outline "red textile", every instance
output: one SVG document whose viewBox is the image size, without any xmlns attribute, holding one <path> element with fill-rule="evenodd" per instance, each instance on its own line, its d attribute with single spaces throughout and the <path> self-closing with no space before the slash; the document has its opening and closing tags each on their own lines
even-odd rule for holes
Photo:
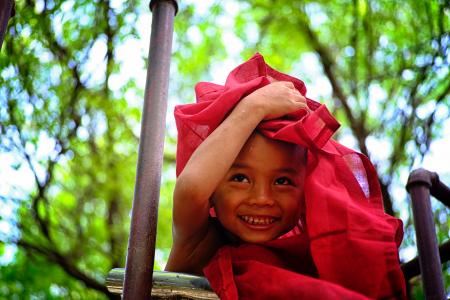
<svg viewBox="0 0 450 300">
<path fill-rule="evenodd" d="M 268 137 L 301 145 L 308 148 L 307 175 L 305 181 L 306 232 L 300 233 L 297 228 L 276 240 L 259 245 L 226 246 L 219 250 L 204 271 L 214 290 L 222 299 L 255 298 L 351 299 L 406 299 L 404 278 L 400 268 L 397 248 L 401 241 L 403 234 L 401 221 L 384 213 L 381 193 L 375 170 L 369 160 L 363 155 L 345 147 L 330 138 L 340 126 L 324 106 L 308 98 L 308 105 L 313 112 L 306 114 L 303 109 L 279 119 L 262 122 L 257 128 Z M 219 125 L 240 99 L 274 80 L 291 81 L 302 94 L 306 95 L 306 87 L 301 80 L 279 72 L 268 66 L 260 54 L 256 54 L 251 59 L 239 66 L 230 73 L 224 86 L 203 82 L 196 85 L 197 103 L 177 106 L 174 111 L 178 130 L 177 175 L 181 172 L 192 153 L 205 138 Z"/>
</svg>

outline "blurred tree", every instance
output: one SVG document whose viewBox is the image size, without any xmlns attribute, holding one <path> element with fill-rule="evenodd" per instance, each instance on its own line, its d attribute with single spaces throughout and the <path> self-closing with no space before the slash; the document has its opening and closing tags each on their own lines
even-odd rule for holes
<svg viewBox="0 0 450 300">
<path fill-rule="evenodd" d="M 234 19 L 228 29 L 219 18 L 217 26 L 233 32 L 235 36 L 222 39 L 216 34 L 215 41 L 218 46 L 233 44 L 228 49 L 235 50 L 244 60 L 258 51 L 263 53 L 270 64 L 279 69 L 299 75 L 309 85 L 321 90 L 318 94 L 329 96 L 318 100 L 326 103 L 343 126 L 337 139 L 352 137 L 353 145 L 373 161 L 378 172 L 386 211 L 390 214 L 405 217 L 407 230 L 405 237 L 404 248 L 414 244 L 412 221 L 404 199 L 394 199 L 394 188 L 399 186 L 400 176 L 422 161 L 429 151 L 432 140 L 442 134 L 442 125 L 449 117 L 450 67 L 450 9 L 446 1 L 370 1 L 366 0 L 338 1 L 281 1 L 259 0 L 228 2 L 224 4 L 217 2 L 211 6 Z M 209 34 L 214 30 L 201 30 L 204 23 L 200 21 L 198 33 L 194 36 L 198 42 L 190 43 L 192 35 L 185 35 L 187 47 L 176 53 L 180 56 L 186 54 L 196 57 L 211 41 Z M 438 204 L 436 208 L 436 221 L 439 226 L 438 236 L 440 243 L 448 239 L 449 220 L 445 217 L 450 210 Z M 307 71 L 321 68 L 320 77 L 326 76 L 326 82 Z M 446 282 L 450 282 L 448 263 L 445 267 Z M 448 174 L 440 174 L 445 178 L 450 178 Z M 187 76 L 191 70 L 183 74 Z"/>
<path fill-rule="evenodd" d="M 0 254 L 13 244 L 19 246 L 13 260 L 0 268 L 0 297 L 17 298 L 59 298 L 90 299 L 110 297 L 104 286 L 104 276 L 112 267 L 123 267 L 128 236 L 129 214 L 133 192 L 141 103 L 143 86 L 138 86 L 132 78 L 119 76 L 120 70 L 127 67 L 118 59 L 117 47 L 139 37 L 136 28 L 139 18 L 149 10 L 141 1 L 21 0 L 16 3 L 16 15 L 11 21 L 0 56 L 0 158 L 27 180 L 25 174 L 32 174 L 33 185 L 26 189 L 16 187 L 0 194 L 1 206 L 10 208 L 11 214 L 0 213 L 0 223 L 8 224 L 9 232 L 0 231 Z M 449 8 L 444 1 L 385 1 L 381 0 L 315 1 L 240 1 L 218 2 L 179 1 L 180 8 L 176 21 L 171 87 L 171 99 L 192 102 L 194 83 L 201 80 L 213 80 L 229 59 L 234 64 L 247 58 L 257 51 L 263 53 L 272 66 L 303 78 L 308 87 L 315 87 L 328 96 L 318 100 L 325 102 L 343 125 L 341 137 L 353 137 L 354 145 L 373 160 L 380 176 L 387 213 L 396 214 L 406 207 L 400 204 L 404 199 L 393 199 L 393 187 L 401 174 L 426 155 L 434 138 L 441 136 L 441 124 L 449 115 L 449 49 L 450 39 Z M 158 229 L 157 260 L 163 264 L 171 243 L 170 230 L 175 135 L 169 123 Z M 445 216 L 448 211 L 438 206 L 439 240 L 448 239 L 449 222 Z M 325 82 L 307 72 L 312 66 L 318 67 Z M 413 244 L 412 230 L 407 230 L 405 246 Z"/>
<path fill-rule="evenodd" d="M 14 295 L 21 299 L 34 297 L 88 299 L 101 298 L 108 295 L 104 282 L 104 276 L 111 268 L 123 266 L 128 234 L 128 218 L 133 192 L 138 137 L 132 132 L 139 123 L 140 110 L 128 104 L 124 94 L 128 90 L 136 90 L 135 83 L 129 80 L 111 88 L 111 77 L 118 72 L 120 66 L 115 57 L 115 46 L 127 37 L 136 35 L 135 27 L 123 25 L 136 21 L 137 13 L 135 4 L 126 2 L 119 5 L 106 1 L 16 1 L 16 16 L 11 19 L 0 59 L 1 72 L 0 91 L 1 153 L 11 155 L 19 175 L 31 172 L 34 182 L 31 190 L 11 192 L 2 196 L 3 205 L 12 207 L 15 214 L 2 215 L 3 220 L 15 225 L 12 232 L 0 235 L 3 244 L 17 244 L 19 250 L 12 264 L 0 268 L 0 298 Z"/>
</svg>

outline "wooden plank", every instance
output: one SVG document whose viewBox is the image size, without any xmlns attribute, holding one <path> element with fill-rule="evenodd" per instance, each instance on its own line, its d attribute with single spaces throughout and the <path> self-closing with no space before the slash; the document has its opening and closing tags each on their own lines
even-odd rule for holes
<svg viewBox="0 0 450 300">
<path fill-rule="evenodd" d="M 182 273 L 158 271 L 153 271 L 153 279 L 152 298 L 159 299 L 175 299 L 179 298 L 186 299 L 219 299 L 217 295 L 212 290 L 209 283 L 206 278 Z M 125 269 L 123 268 L 117 268 L 112 270 L 111 270 L 106 279 L 106 285 L 109 291 L 114 294 L 123 294 L 123 285 Z"/>
</svg>

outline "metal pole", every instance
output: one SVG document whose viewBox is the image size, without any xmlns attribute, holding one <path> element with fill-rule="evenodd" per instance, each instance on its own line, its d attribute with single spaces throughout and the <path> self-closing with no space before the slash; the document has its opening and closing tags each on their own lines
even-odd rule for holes
<svg viewBox="0 0 450 300">
<path fill-rule="evenodd" d="M 421 274 L 419 262 L 419 258 L 415 256 L 415 258 L 406 263 L 402 264 L 402 266 L 401 267 L 405 277 L 405 280 L 408 281 L 412 278 Z M 439 246 L 439 252 L 441 263 L 443 264 L 450 260 L 450 240 L 447 240 L 446 242 L 440 245 Z"/>
<path fill-rule="evenodd" d="M 13 0 L 1 0 L 0 3 L 0 50 L 4 39 L 6 30 L 7 28 L 8 22 L 11 16 L 11 12 L 14 4 Z"/>
<path fill-rule="evenodd" d="M 445 298 L 445 294 L 440 260 L 437 240 L 435 230 L 433 216 L 431 208 L 430 195 L 430 188 L 432 187 L 431 176 L 432 173 L 423 169 L 419 169 L 412 172 L 408 178 L 407 189 L 411 196 L 415 227 L 419 257 L 419 262 L 422 275 L 422 279 L 425 295 L 427 300 L 432 299 L 440 300 Z"/>
<path fill-rule="evenodd" d="M 158 210 L 163 154 L 165 123 L 165 118 L 167 109 L 168 87 L 173 31 L 174 17 L 177 11 L 177 2 L 173 0 L 152 0 L 149 5 L 153 13 L 146 86 L 140 137 L 136 183 L 132 211 L 131 224 L 125 275 L 123 299 L 149 299 L 151 295 Z"/>
<path fill-rule="evenodd" d="M 432 196 L 433 196 L 446 206 L 450 208 L 450 188 L 446 186 L 443 182 L 440 181 L 438 174 L 434 172 L 430 172 L 432 187 L 431 185 L 430 192 Z"/>
</svg>

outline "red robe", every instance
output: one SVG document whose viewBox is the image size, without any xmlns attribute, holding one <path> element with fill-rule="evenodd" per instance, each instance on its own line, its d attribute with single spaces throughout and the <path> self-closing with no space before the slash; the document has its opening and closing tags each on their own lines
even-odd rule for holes
<svg viewBox="0 0 450 300">
<path fill-rule="evenodd" d="M 257 129 L 268 137 L 301 145 L 308 149 L 307 168 L 305 183 L 304 226 L 302 231 L 297 227 L 278 239 L 261 244 L 226 245 L 219 250 L 204 270 L 205 274 L 215 292 L 223 299 L 275 299 L 299 298 L 309 299 L 406 299 L 404 278 L 400 267 L 397 248 L 401 242 L 403 234 L 401 221 L 384 213 L 381 192 L 376 172 L 367 157 L 336 142 L 330 138 L 340 125 L 324 106 L 307 98 L 310 113 L 300 110 L 277 120 L 263 121 Z M 292 82 L 302 95 L 306 95 L 306 87 L 301 80 L 279 72 L 267 65 L 260 54 L 256 54 L 251 59 L 234 69 L 229 75 L 224 86 L 203 82 L 196 85 L 197 103 L 177 106 L 174 111 L 178 130 L 177 175 L 181 172 L 191 155 L 204 139 L 220 124 L 243 97 L 275 80 Z"/>
</svg>

